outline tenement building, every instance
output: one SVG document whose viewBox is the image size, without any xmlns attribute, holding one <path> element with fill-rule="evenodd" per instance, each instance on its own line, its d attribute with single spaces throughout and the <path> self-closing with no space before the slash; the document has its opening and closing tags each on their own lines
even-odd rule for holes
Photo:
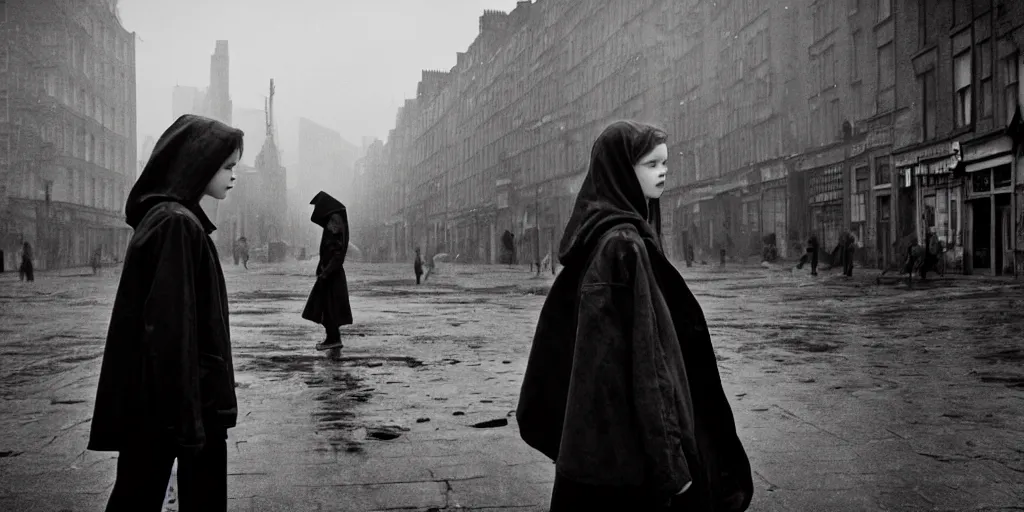
<svg viewBox="0 0 1024 512">
<path fill-rule="evenodd" d="M 544 0 L 522 1 L 510 12 L 484 11 L 478 37 L 449 70 L 424 71 L 415 98 L 406 101 L 384 146 L 356 177 L 361 203 L 375 206 L 358 220 L 358 233 L 392 259 L 407 260 L 414 248 L 459 255 L 459 261 L 498 262 L 505 250 L 501 242 L 506 231 L 515 236 L 514 254 L 523 263 L 554 251 L 588 164 L 590 145 L 603 127 L 615 119 L 632 118 L 657 124 L 668 130 L 672 170 L 662 204 L 665 250 L 676 259 L 691 245 L 699 260 L 760 258 L 763 240 L 773 234 L 782 258 L 799 257 L 811 233 L 820 239 L 823 251 L 832 251 L 843 233 L 855 236 L 861 265 L 884 268 L 901 263 L 908 243 L 933 233 L 945 244 L 947 267 L 968 273 L 1019 273 L 1024 243 L 1021 155 L 1021 54 L 1024 2 L 1005 0 L 803 0 L 782 3 L 769 0 L 696 1 L 644 0 L 632 2 Z M 361 182 L 385 179 L 389 187 Z"/>
<path fill-rule="evenodd" d="M 124 200 L 136 176 L 136 110 L 134 33 L 127 32 L 118 19 L 117 0 L 9 0 L 0 3 L 0 243 L 7 268 L 14 266 L 23 241 L 32 244 L 36 268 L 44 269 L 86 265 L 97 248 L 107 260 L 120 258 L 131 234 L 123 215 Z"/>
</svg>

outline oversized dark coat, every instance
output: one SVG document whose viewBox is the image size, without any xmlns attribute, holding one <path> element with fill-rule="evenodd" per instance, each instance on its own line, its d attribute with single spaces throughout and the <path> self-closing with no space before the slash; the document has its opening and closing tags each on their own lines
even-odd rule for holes
<svg viewBox="0 0 1024 512">
<path fill-rule="evenodd" d="M 594 145 L 590 170 L 582 186 L 561 244 L 559 258 L 564 267 L 548 294 L 538 322 L 516 413 L 523 440 L 555 461 L 556 473 L 550 511 L 601 510 L 668 510 L 738 512 L 748 508 L 753 488 L 749 460 L 737 435 L 733 416 L 724 392 L 703 312 L 687 285 L 662 252 L 660 238 L 660 208 L 657 201 L 645 201 L 632 165 L 656 145 L 632 122 L 610 125 Z M 689 490 L 676 495 L 689 482 Z"/>
<path fill-rule="evenodd" d="M 311 220 L 324 228 L 320 244 L 318 265 L 316 270 L 318 278 L 308 298 L 302 314 L 302 318 L 327 326 L 347 325 L 353 323 L 344 264 L 349 242 L 349 229 L 346 210 L 344 205 L 321 190 L 310 203 L 315 205 Z M 330 218 L 335 213 L 340 214 L 343 220 L 343 229 L 336 235 L 326 228 Z"/>
<path fill-rule="evenodd" d="M 237 422 L 237 407 L 225 283 L 217 250 L 209 235 L 215 228 L 198 204 L 208 182 L 235 149 L 241 149 L 243 132 L 208 118 L 183 115 L 161 136 L 144 171 L 130 193 L 126 205 L 127 223 L 135 230 L 126 252 L 109 325 L 87 448 L 98 451 L 119 451 L 135 444 L 169 443 L 185 450 L 200 449 L 209 435 L 222 435 Z"/>
</svg>

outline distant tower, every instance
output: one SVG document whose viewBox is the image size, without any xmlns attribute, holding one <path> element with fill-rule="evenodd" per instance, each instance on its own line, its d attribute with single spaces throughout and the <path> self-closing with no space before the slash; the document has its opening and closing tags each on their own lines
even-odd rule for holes
<svg viewBox="0 0 1024 512">
<path fill-rule="evenodd" d="M 266 137 L 263 145 L 255 160 L 255 166 L 262 175 L 260 197 L 261 209 L 264 213 L 258 223 L 258 233 L 260 241 L 271 242 L 282 241 L 285 235 L 284 231 L 287 212 L 287 188 L 286 169 L 281 166 L 279 150 L 276 145 L 273 102 L 275 91 L 274 80 L 270 79 L 269 95 L 265 102 L 265 119 Z"/>
<path fill-rule="evenodd" d="M 228 41 L 219 39 L 216 43 L 215 51 L 211 58 L 210 73 L 210 84 L 206 99 L 208 103 L 207 115 L 228 125 L 232 125 L 232 103 L 229 92 L 230 88 L 229 67 Z"/>
</svg>

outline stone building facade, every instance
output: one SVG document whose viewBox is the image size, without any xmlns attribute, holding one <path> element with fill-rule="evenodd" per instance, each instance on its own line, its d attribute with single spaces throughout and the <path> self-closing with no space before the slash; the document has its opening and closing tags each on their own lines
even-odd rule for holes
<svg viewBox="0 0 1024 512">
<path fill-rule="evenodd" d="M 97 248 L 106 260 L 120 259 L 131 233 L 123 218 L 124 201 L 136 177 L 136 152 L 135 35 L 120 24 L 116 0 L 9 0 L 0 4 L 0 243 L 8 269 L 15 265 L 23 240 L 34 246 L 36 268 L 47 269 L 86 265 Z"/>
<path fill-rule="evenodd" d="M 460 261 L 496 262 L 500 236 L 506 229 L 516 235 L 520 262 L 551 251 L 558 239 L 587 166 L 591 142 L 608 122 L 625 117 L 656 123 L 669 131 L 672 173 L 662 203 L 666 251 L 675 258 L 691 243 L 701 259 L 715 259 L 722 248 L 734 259 L 759 258 L 764 235 L 775 234 L 782 257 L 798 257 L 812 232 L 830 252 L 844 231 L 857 237 L 863 265 L 885 267 L 900 263 L 905 242 L 933 228 L 951 249 L 945 256 L 960 270 L 1006 273 L 1019 258 L 1021 223 L 1019 164 L 1021 145 L 1013 114 L 1021 104 L 1020 53 L 1024 3 L 1005 0 L 728 0 L 719 2 L 652 0 L 625 2 L 546 0 L 520 3 L 510 13 L 487 11 L 480 18 L 480 34 L 450 71 L 423 71 L 416 98 L 405 101 L 379 159 L 364 162 L 365 181 L 389 176 L 388 194 L 401 190 L 398 198 L 384 200 L 381 188 L 356 181 L 363 203 L 379 206 L 358 219 L 366 237 L 390 230 L 392 259 L 408 260 L 414 247 L 460 254 Z"/>
</svg>

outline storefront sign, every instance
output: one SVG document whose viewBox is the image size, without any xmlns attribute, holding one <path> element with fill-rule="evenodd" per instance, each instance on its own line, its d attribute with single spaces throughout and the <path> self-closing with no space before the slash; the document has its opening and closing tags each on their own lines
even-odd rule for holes
<svg viewBox="0 0 1024 512">
<path fill-rule="evenodd" d="M 969 146 L 964 148 L 963 159 L 967 162 L 973 162 L 979 160 L 983 160 L 1011 152 L 1013 148 L 1013 143 L 1010 138 L 1004 136 L 980 145 Z"/>
<path fill-rule="evenodd" d="M 955 168 L 960 159 L 958 154 L 954 154 L 940 159 L 924 162 L 917 166 L 917 170 L 916 174 L 920 176 L 946 174 L 952 174 L 953 169 Z"/>
<path fill-rule="evenodd" d="M 787 167 L 783 164 L 779 163 L 774 165 L 760 168 L 760 179 L 762 183 L 772 181 L 783 179 L 787 177 Z"/>
<path fill-rule="evenodd" d="M 929 161 L 941 159 L 941 158 L 955 155 L 959 153 L 959 142 L 954 142 L 935 145 L 901 154 L 894 155 L 894 164 L 896 168 L 917 166 L 921 161 Z"/>
<path fill-rule="evenodd" d="M 717 195 L 725 193 L 749 186 L 749 181 L 744 177 L 740 179 L 735 179 L 729 182 L 714 187 L 714 195 Z"/>
<path fill-rule="evenodd" d="M 715 194 L 713 192 L 712 186 L 708 185 L 687 191 L 683 193 L 680 199 L 680 205 L 687 205 L 713 198 Z"/>
<path fill-rule="evenodd" d="M 859 155 L 874 148 L 891 145 L 893 140 L 892 131 L 891 127 L 875 128 L 868 132 L 864 140 L 853 144 L 850 153 L 851 157 Z"/>
<path fill-rule="evenodd" d="M 817 154 L 805 156 L 799 160 L 796 167 L 798 171 L 805 171 L 841 162 L 845 159 L 844 147 L 838 147 Z"/>
</svg>

